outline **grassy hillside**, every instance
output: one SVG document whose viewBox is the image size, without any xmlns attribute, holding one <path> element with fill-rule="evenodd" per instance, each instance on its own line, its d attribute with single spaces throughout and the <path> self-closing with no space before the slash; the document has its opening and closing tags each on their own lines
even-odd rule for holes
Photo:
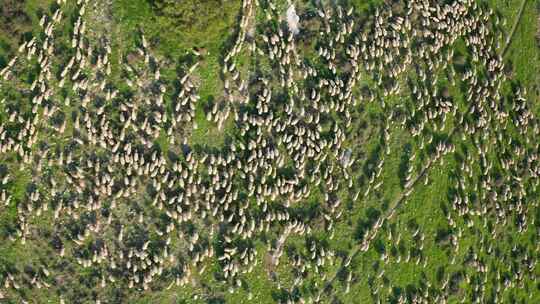
<svg viewBox="0 0 540 304">
<path fill-rule="evenodd" d="M 540 50 L 539 44 L 540 6 L 532 0 L 489 0 L 462 7 L 467 13 L 443 5 L 450 1 L 429 1 L 408 9 L 409 1 L 217 0 L 124 0 L 68 1 L 60 6 L 49 0 L 4 0 L 0 6 L 0 70 L 16 55 L 21 56 L 0 80 L 0 216 L 0 303 L 97 303 L 414 303 L 536 303 L 540 298 L 538 281 L 539 180 Z M 289 34 L 284 13 L 292 2 L 301 19 L 299 35 Z M 58 11 L 64 13 L 49 35 L 44 33 Z M 17 52 L 19 45 L 35 37 L 36 44 Z M 461 31 L 447 35 L 461 25 Z"/>
</svg>

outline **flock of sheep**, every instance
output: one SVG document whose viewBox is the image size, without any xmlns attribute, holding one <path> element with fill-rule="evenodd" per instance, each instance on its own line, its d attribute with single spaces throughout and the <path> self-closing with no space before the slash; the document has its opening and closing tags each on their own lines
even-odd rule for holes
<svg viewBox="0 0 540 304">
<path fill-rule="evenodd" d="M 78 303 L 76 292 L 58 290 L 56 274 L 65 273 L 64 262 L 74 265 L 76 271 L 93 270 L 89 281 L 92 302 L 113 303 L 105 291 L 112 288 L 144 293 L 187 288 L 196 301 L 216 296 L 207 281 L 232 294 L 247 291 L 249 303 L 264 303 L 251 286 L 254 275 L 280 292 L 274 300 L 283 303 L 325 303 L 368 288 L 372 301 L 380 303 L 444 303 L 452 297 L 466 303 L 500 303 L 510 288 L 529 288 L 536 275 L 539 249 L 537 214 L 538 202 L 540 125 L 528 103 L 526 90 L 510 80 L 499 52 L 503 40 L 500 17 L 486 6 L 470 0 L 441 3 L 423 0 L 403 1 L 377 8 L 365 21 L 353 9 L 331 4 L 313 8 L 311 13 L 269 1 L 244 0 L 235 40 L 221 62 L 222 91 L 214 101 L 205 101 L 198 93 L 202 81 L 198 75 L 205 55 L 194 49 L 195 62 L 172 80 L 161 75 L 168 63 L 154 54 L 146 36 L 140 33 L 134 53 L 124 53 L 108 35 L 96 36 L 86 18 L 96 4 L 89 0 L 58 1 L 57 10 L 39 20 L 42 32 L 21 45 L 17 53 L 0 72 L 0 211 L 4 220 L 3 247 L 12 250 L 45 246 L 54 252 L 48 259 L 4 262 L 0 269 L 0 297 L 35 302 L 26 295 L 37 289 L 52 289 L 61 303 Z M 416 189 L 433 182 L 429 172 L 440 170 L 448 163 L 456 163 L 449 172 L 448 198 L 441 203 L 449 232 L 436 245 L 428 227 L 397 228 L 395 223 L 405 205 L 412 203 Z M 415 290 L 397 293 L 384 271 L 402 263 L 414 263 L 422 269 L 433 263 L 424 245 L 447 247 L 449 265 L 470 267 L 471 271 L 446 272 L 439 283 L 423 277 Z M 403 151 L 394 143 L 402 138 L 413 145 L 405 165 L 399 193 L 385 209 L 373 202 L 381 200 L 392 164 L 387 161 Z M 356 235 L 346 235 L 351 245 L 344 251 L 335 244 L 351 221 L 361 221 L 357 213 L 370 205 L 381 211 Z M 368 147 L 357 141 L 369 107 L 381 113 L 372 129 L 378 149 L 374 158 L 365 159 Z M 228 134 L 223 145 L 191 146 L 192 133 L 205 120 L 204 124 Z M 357 267 L 367 251 L 377 252 L 381 262 L 372 276 Z M 257 72 L 240 58 L 251 58 L 269 72 Z M 469 285 L 469 291 L 455 294 L 456 277 Z M 62 29 L 74 19 L 67 40 Z M 372 245 L 379 240 L 386 244 L 382 250 Z M 308 208 L 313 200 L 318 201 L 315 210 Z M 458 43 L 465 55 L 455 54 Z"/>
</svg>

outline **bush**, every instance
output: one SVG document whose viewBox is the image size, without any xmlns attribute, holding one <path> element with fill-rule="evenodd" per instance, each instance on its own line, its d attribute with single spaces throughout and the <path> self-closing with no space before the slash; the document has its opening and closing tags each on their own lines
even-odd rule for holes
<svg viewBox="0 0 540 304">
<path fill-rule="evenodd" d="M 241 2 L 237 0 L 209 0 L 205 1 L 195 0 L 147 0 L 150 4 L 156 17 L 156 26 L 162 30 L 169 29 L 169 34 L 174 34 L 181 38 L 184 44 L 202 46 L 217 40 L 218 41 L 222 40 L 224 35 L 230 31 L 237 15 L 239 11 Z"/>
<path fill-rule="evenodd" d="M 22 35 L 31 30 L 31 20 L 24 10 L 25 5 L 25 1 L 17 0 L 4 0 L 0 6 L 0 50 L 7 52 L 12 51 L 11 48 L 15 46 Z"/>
</svg>

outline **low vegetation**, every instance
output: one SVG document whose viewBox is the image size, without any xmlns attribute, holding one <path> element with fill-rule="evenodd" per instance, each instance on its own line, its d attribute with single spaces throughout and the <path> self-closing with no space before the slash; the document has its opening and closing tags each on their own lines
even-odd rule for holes
<svg viewBox="0 0 540 304">
<path fill-rule="evenodd" d="M 14 303 L 536 303 L 540 299 L 539 268 L 540 191 L 539 48 L 536 40 L 538 16 L 534 3 L 518 1 L 429 1 L 141 0 L 41 0 L 9 1 L 0 11 L 0 302 Z"/>
</svg>

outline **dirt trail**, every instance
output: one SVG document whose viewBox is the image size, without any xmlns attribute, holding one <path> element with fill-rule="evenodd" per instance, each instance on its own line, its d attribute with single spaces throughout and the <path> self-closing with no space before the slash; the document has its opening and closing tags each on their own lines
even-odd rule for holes
<svg viewBox="0 0 540 304">
<path fill-rule="evenodd" d="M 408 188 L 404 189 L 394 201 L 382 217 L 385 221 L 390 219 L 395 211 L 405 199 L 409 196 L 410 192 L 412 192 L 414 188 L 429 171 L 433 165 L 438 163 L 438 161 L 445 155 L 440 155 L 440 156 L 429 161 L 422 169 L 419 173 L 412 181 L 412 182 Z M 347 268 L 347 264 L 360 252 L 363 246 L 363 242 L 356 245 L 351 251 L 340 267 L 332 277 L 326 282 L 324 286 L 319 292 L 318 296 L 321 297 L 324 291 L 326 290 L 333 284 L 339 273 Z M 372 231 L 370 235 L 363 239 L 373 239 L 377 235 L 378 229 Z M 448 137 L 450 141 L 454 135 L 459 128 L 455 126 L 450 133 Z M 467 111 L 467 113 L 470 109 L 470 106 Z"/>
<path fill-rule="evenodd" d="M 518 14 L 514 23 L 511 30 L 510 34 L 507 38 L 503 49 L 501 53 L 501 57 L 504 57 L 512 40 L 516 30 L 522 18 L 522 17 L 527 0 L 523 0 L 519 9 Z"/>
</svg>

